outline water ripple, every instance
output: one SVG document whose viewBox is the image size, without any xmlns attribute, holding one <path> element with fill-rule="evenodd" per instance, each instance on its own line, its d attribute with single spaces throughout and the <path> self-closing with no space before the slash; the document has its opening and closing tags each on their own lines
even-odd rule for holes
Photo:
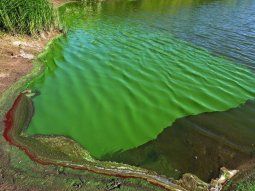
<svg viewBox="0 0 255 191">
<path fill-rule="evenodd" d="M 250 69 L 253 65 L 244 61 L 253 60 L 254 56 L 249 49 L 252 33 L 241 31 L 233 30 L 232 23 L 228 23 L 228 14 L 232 16 L 233 12 L 225 13 L 227 18 L 222 19 L 228 24 L 221 28 L 222 21 L 216 16 L 217 25 L 211 18 L 202 18 L 208 10 L 214 11 L 218 4 L 211 4 L 192 7 L 192 17 L 181 16 L 176 13 L 138 11 L 132 14 L 124 15 L 129 11 L 120 14 L 111 10 L 111 2 L 102 4 L 102 12 L 75 23 L 84 23 L 80 25 L 71 25 L 72 30 L 52 45 L 50 53 L 44 57 L 52 71 L 44 74 L 43 79 L 36 79 L 30 88 L 38 89 L 42 94 L 34 99 L 35 108 L 36 112 L 28 129 L 29 134 L 59 134 L 72 137 L 97 157 L 120 150 L 125 150 L 139 146 L 153 139 L 168 126 L 181 117 L 215 111 L 223 111 L 235 107 L 255 97 L 255 75 Z M 230 56 L 236 60 L 236 54 L 246 64 L 241 64 L 231 61 Z M 195 18 L 189 29 L 185 30 L 184 24 Z M 216 50 L 223 53 L 224 57 L 214 54 L 212 50 Z M 236 49 L 233 43 L 237 43 L 237 39 L 245 42 L 237 44 Z M 179 12 L 188 11 L 185 7 Z M 178 26 L 172 28 L 177 22 Z M 77 12 L 83 15 L 83 11 Z M 242 15 L 237 19 L 243 19 Z M 176 34 L 175 28 L 180 34 Z M 190 36 L 184 36 L 191 32 Z M 193 43 L 194 39 L 199 42 Z M 225 41 L 224 45 L 219 43 Z M 201 48 L 196 46 L 202 44 Z"/>
</svg>

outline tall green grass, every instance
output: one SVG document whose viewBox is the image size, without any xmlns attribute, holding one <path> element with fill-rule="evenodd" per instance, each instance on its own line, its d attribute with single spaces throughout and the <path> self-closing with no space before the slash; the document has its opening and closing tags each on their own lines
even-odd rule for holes
<svg viewBox="0 0 255 191">
<path fill-rule="evenodd" d="M 41 32 L 41 31 L 50 29 L 54 23 L 54 12 L 52 4 L 47 1 L 49 0 L 0 0 L 0 29 L 1 29 L 7 32 L 22 34 L 35 34 Z"/>
</svg>

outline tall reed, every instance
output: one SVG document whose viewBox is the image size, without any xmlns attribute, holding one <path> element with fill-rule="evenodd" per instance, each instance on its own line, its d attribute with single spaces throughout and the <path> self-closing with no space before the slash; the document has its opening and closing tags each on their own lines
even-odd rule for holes
<svg viewBox="0 0 255 191">
<path fill-rule="evenodd" d="M 0 0 L 0 29 L 4 30 L 7 32 L 23 34 L 35 34 L 40 32 L 44 30 L 48 30 L 53 25 L 54 21 L 54 12 L 52 4 L 47 1 L 49 0 Z"/>
</svg>

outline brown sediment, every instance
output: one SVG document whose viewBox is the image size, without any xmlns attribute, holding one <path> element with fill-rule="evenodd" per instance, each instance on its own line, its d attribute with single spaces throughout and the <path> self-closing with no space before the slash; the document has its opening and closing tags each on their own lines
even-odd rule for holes
<svg viewBox="0 0 255 191">
<path fill-rule="evenodd" d="M 24 58 L 22 54 L 26 54 L 30 56 L 34 56 L 36 58 L 39 53 L 42 52 L 47 43 L 60 33 L 57 31 L 52 31 L 43 33 L 42 36 L 33 37 L 25 35 L 21 36 L 17 35 L 12 35 L 4 33 L 0 33 L 0 120 L 0 132 L 2 133 L 2 128 L 3 124 L 2 121 L 3 115 L 6 110 L 9 106 L 9 103 L 1 103 L 3 100 L 11 103 L 13 99 L 17 92 L 12 86 L 17 83 L 25 76 L 31 73 L 34 67 L 33 63 L 34 59 L 28 58 Z M 8 191 L 15 190 L 23 190 L 25 186 L 20 186 L 15 182 L 20 180 L 16 177 L 10 178 L 13 176 L 20 173 L 18 170 L 13 172 L 13 167 L 11 163 L 12 159 L 10 157 L 12 155 L 7 144 L 0 138 L 0 190 L 4 190 Z M 7 90 L 14 95 L 5 95 Z M 34 190 L 41 190 L 39 189 L 34 189 L 34 186 L 29 187 Z M 15 153 L 15 157 L 19 157 L 21 156 Z M 27 178 L 26 181 L 28 183 L 30 178 Z"/>
<path fill-rule="evenodd" d="M 9 87 L 31 71 L 33 67 L 33 59 L 30 59 L 22 57 L 22 53 L 31 54 L 36 58 L 38 54 L 42 52 L 47 43 L 61 33 L 57 29 L 52 31 L 44 32 L 37 36 L 32 37 L 27 35 L 12 35 L 5 33 L 0 32 L 0 97 L 3 92 L 9 88 Z M 58 7 L 64 4 L 64 3 L 71 2 L 71 0 L 51 0 L 54 6 L 54 7 Z"/>
<path fill-rule="evenodd" d="M 9 143 L 18 147 L 22 150 L 33 160 L 41 164 L 46 165 L 58 165 L 72 168 L 78 170 L 85 170 L 100 174 L 120 177 L 125 178 L 140 178 L 145 180 L 153 184 L 161 187 L 168 190 L 177 191 L 185 191 L 185 189 L 179 186 L 164 176 L 160 176 L 154 172 L 143 169 L 137 167 L 133 167 L 128 165 L 110 162 L 97 161 L 91 158 L 88 153 L 85 153 L 86 156 L 81 159 L 64 155 L 64 151 L 61 145 L 61 149 L 56 147 L 52 148 L 48 145 L 45 146 L 53 153 L 58 153 L 60 154 L 48 156 L 42 148 L 46 145 L 40 141 L 40 146 L 37 137 L 28 137 L 22 134 L 24 128 L 28 125 L 33 113 L 33 104 L 31 99 L 24 94 L 20 94 L 9 111 L 6 116 L 5 124 L 4 137 Z M 64 142 L 69 141 L 68 138 L 60 137 L 54 137 L 54 143 L 58 139 L 65 139 Z M 74 149 L 79 146 L 73 141 Z M 40 139 L 45 139 L 42 135 Z"/>
<path fill-rule="evenodd" d="M 22 54 L 25 54 L 36 57 L 40 52 L 42 52 L 47 43 L 59 34 L 58 30 L 46 33 L 46 32 L 41 35 L 37 37 L 32 37 L 24 35 L 25 36 L 14 36 L 7 34 L 0 34 L 0 92 L 0 97 L 3 92 L 9 88 L 9 87 L 31 71 L 33 67 L 33 59 L 27 58 Z"/>
</svg>

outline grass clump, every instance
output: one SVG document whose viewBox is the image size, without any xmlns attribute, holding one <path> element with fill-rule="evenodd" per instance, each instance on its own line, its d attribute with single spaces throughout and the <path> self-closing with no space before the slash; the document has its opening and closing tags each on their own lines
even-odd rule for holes
<svg viewBox="0 0 255 191">
<path fill-rule="evenodd" d="M 237 191 L 255 191 L 255 181 L 244 181 L 238 184 L 236 189 L 234 190 Z"/>
<path fill-rule="evenodd" d="M 44 30 L 47 30 L 51 28 L 54 22 L 54 12 L 53 5 L 46 0 L 0 0 L 0 29 L 8 32 L 22 34 L 34 34 L 39 33 Z"/>
</svg>

